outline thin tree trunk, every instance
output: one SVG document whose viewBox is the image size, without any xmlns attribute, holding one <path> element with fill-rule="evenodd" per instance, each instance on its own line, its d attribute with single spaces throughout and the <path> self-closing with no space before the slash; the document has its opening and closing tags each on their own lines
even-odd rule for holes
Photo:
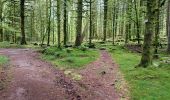
<svg viewBox="0 0 170 100">
<path fill-rule="evenodd" d="M 25 0 L 20 0 L 20 10 L 21 24 L 21 45 L 24 45 L 28 43 L 26 43 L 25 32 L 25 27 L 24 29 L 25 25 L 25 17 L 24 12 L 25 14 L 25 7 L 24 9 L 25 5 Z"/>
<path fill-rule="evenodd" d="M 2 25 L 3 19 L 2 20 L 3 7 L 2 0 L 0 2 L 0 42 L 4 41 L 3 40 L 3 29 Z"/>
<path fill-rule="evenodd" d="M 67 20 L 68 22 L 67 17 L 67 0 L 64 0 L 64 22 L 63 26 L 64 36 L 64 45 L 67 45 L 67 35 L 68 37 L 67 30 Z"/>
<path fill-rule="evenodd" d="M 60 26 L 61 28 L 60 23 L 61 20 L 60 19 L 61 14 L 60 16 L 60 0 L 57 0 L 57 20 L 58 32 L 58 48 L 61 48 L 60 37 L 61 33 L 60 35 Z"/>
<path fill-rule="evenodd" d="M 89 40 L 89 47 L 93 46 L 92 45 L 92 0 L 90 0 L 89 5 L 90 3 L 90 27 Z"/>
<path fill-rule="evenodd" d="M 157 8 L 158 10 L 156 12 L 156 17 L 155 21 L 156 23 L 155 30 L 155 34 L 154 47 L 155 45 L 154 52 L 154 56 L 152 57 L 157 58 L 158 58 L 158 54 L 159 40 L 159 30 L 160 26 L 159 23 L 160 25 L 159 21 L 160 17 L 159 18 L 160 12 L 160 0 L 157 0 Z"/>
<path fill-rule="evenodd" d="M 53 5 L 53 41 L 52 39 L 54 45 L 55 43 L 55 24 L 54 26 L 55 22 L 55 15 L 54 11 L 55 13 L 54 7 Z"/>
<path fill-rule="evenodd" d="M 136 37 L 139 45 L 140 43 L 140 31 L 139 20 L 139 16 L 138 11 L 137 4 L 136 0 L 134 0 L 135 6 L 136 19 L 136 26 L 137 30 L 135 31 L 137 32 L 136 35 L 137 33 Z"/>
<path fill-rule="evenodd" d="M 167 50 L 169 54 L 170 52 L 170 0 L 168 0 L 168 8 L 167 13 L 168 11 L 167 22 L 167 28 L 168 40 L 168 49 Z"/>
<path fill-rule="evenodd" d="M 48 33 L 47 42 L 47 46 L 50 46 L 50 39 L 51 27 L 51 0 L 49 0 L 49 6 L 50 4 L 49 9 L 50 9 L 49 12 L 48 25 L 48 30 L 47 28 Z M 47 8 L 47 10 L 48 10 L 48 9 Z"/>
<path fill-rule="evenodd" d="M 103 31 L 104 35 L 103 41 L 106 41 L 107 35 L 107 10 L 108 4 L 108 0 L 104 0 L 104 24 L 103 29 L 104 33 Z"/>
<path fill-rule="evenodd" d="M 113 6 L 114 4 L 113 11 L 113 20 L 112 24 L 113 32 L 112 30 L 113 34 L 112 39 L 113 46 L 115 43 L 115 30 L 116 26 L 115 28 L 116 21 L 115 23 L 116 19 L 116 15 L 117 13 L 116 9 L 117 11 L 116 6 L 116 1 L 114 1 L 114 2 Z"/>
</svg>

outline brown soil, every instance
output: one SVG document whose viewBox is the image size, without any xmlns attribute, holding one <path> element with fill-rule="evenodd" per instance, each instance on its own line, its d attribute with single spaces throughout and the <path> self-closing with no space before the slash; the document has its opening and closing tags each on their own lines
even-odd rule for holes
<svg viewBox="0 0 170 100">
<path fill-rule="evenodd" d="M 0 100 L 120 100 L 120 96 L 115 90 L 114 86 L 116 79 L 116 69 L 115 65 L 112 61 L 111 58 L 106 51 L 101 51 L 101 57 L 96 61 L 87 66 L 87 68 L 78 72 L 83 75 L 83 79 L 80 81 L 76 81 L 72 80 L 65 76 L 63 72 L 54 68 L 52 65 L 47 62 L 43 61 L 39 59 L 39 55 L 36 51 L 29 49 L 1 49 L 0 54 L 7 55 L 10 59 L 10 72 L 11 80 L 6 88 L 0 91 Z"/>
<path fill-rule="evenodd" d="M 104 50 L 101 50 L 101 54 L 99 59 L 96 61 L 86 66 L 86 68 L 78 72 L 83 76 L 82 82 L 84 87 L 84 88 L 89 89 L 87 90 L 93 91 L 93 99 L 92 98 L 88 100 L 120 100 L 122 99 L 120 98 L 124 98 L 121 92 L 116 91 L 117 89 L 115 88 L 118 81 L 119 76 L 118 71 L 118 65 L 115 64 L 112 59 L 108 52 Z"/>
</svg>

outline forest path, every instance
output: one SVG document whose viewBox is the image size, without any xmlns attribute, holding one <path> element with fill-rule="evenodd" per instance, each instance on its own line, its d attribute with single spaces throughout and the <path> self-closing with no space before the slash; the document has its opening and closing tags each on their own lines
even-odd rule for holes
<svg viewBox="0 0 170 100">
<path fill-rule="evenodd" d="M 85 69 L 77 71 L 84 77 L 81 81 L 75 81 L 70 79 L 63 74 L 63 72 L 56 69 L 50 64 L 40 59 L 39 60 L 39 55 L 36 51 L 29 49 L 0 49 L 0 54 L 8 56 L 10 60 L 10 64 L 9 68 L 10 72 L 11 80 L 8 85 L 4 90 L 0 91 L 0 100 L 120 100 L 119 95 L 115 90 L 114 88 L 116 72 L 117 67 L 114 66 L 116 66 L 113 62 L 109 54 L 105 51 L 101 51 L 101 57 L 96 61 L 88 65 Z"/>
<path fill-rule="evenodd" d="M 118 69 L 118 65 L 114 62 L 113 61 L 111 55 L 105 50 L 101 50 L 100 53 L 100 58 L 94 62 L 91 63 L 85 67 L 86 68 L 78 72 L 83 76 L 83 78 L 82 80 L 85 85 L 90 90 L 94 92 L 93 97 L 95 94 L 96 98 L 95 100 L 121 100 L 120 95 L 116 90 L 114 86 L 116 85 L 117 79 L 118 73 L 117 75 Z"/>
<path fill-rule="evenodd" d="M 1 51 L 0 49 L 0 54 L 7 55 L 10 59 L 10 70 L 12 79 L 7 88 L 2 91 L 0 91 L 0 100 L 72 100 L 72 98 L 79 99 L 80 97 L 76 94 L 76 90 L 73 90 L 73 84 L 69 79 L 65 78 L 62 72 L 53 69 L 52 65 L 46 62 L 39 59 L 38 53 L 30 49 L 2 49 Z"/>
</svg>

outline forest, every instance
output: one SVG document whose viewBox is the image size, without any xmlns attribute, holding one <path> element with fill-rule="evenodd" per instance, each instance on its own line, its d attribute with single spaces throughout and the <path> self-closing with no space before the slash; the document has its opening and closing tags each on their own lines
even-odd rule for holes
<svg viewBox="0 0 170 100">
<path fill-rule="evenodd" d="M 0 100 L 169 100 L 170 98 L 170 40 L 170 0 L 0 0 Z"/>
</svg>

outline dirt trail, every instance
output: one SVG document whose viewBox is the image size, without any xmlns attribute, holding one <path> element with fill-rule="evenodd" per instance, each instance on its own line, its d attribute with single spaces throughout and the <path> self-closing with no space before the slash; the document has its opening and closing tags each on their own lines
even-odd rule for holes
<svg viewBox="0 0 170 100">
<path fill-rule="evenodd" d="M 94 92 L 95 100 L 120 100 L 120 94 L 116 92 L 116 89 L 114 87 L 116 83 L 117 79 L 117 76 L 118 66 L 113 62 L 111 57 L 107 51 L 103 50 L 101 53 L 100 58 L 96 61 L 88 65 L 87 65 L 86 69 L 81 70 L 80 73 L 83 77 L 82 83 L 85 83 L 84 86 L 87 86 L 89 89 L 90 90 Z"/>
<path fill-rule="evenodd" d="M 53 68 L 49 63 L 42 61 L 36 57 L 38 57 L 38 55 L 35 51 L 27 49 L 2 49 L 4 50 L 0 50 L 0 54 L 7 55 L 10 59 L 10 66 L 11 74 L 12 78 L 11 81 L 6 89 L 2 91 L 0 91 L 0 100 L 70 100 L 74 98 L 76 99 L 79 98 L 75 93 L 73 95 L 71 92 L 75 92 L 73 90 L 74 87 L 71 87 L 72 84 L 70 80 L 65 78 L 63 74 L 59 71 L 53 69 Z M 66 92 L 70 90 L 70 92 L 71 93 Z"/>
<path fill-rule="evenodd" d="M 0 54 L 8 56 L 10 58 L 10 62 L 11 82 L 9 82 L 8 86 L 4 90 L 0 91 L 0 100 L 120 100 L 119 95 L 115 90 L 114 88 L 115 76 L 114 66 L 115 66 L 111 58 L 106 51 L 101 51 L 101 57 L 96 61 L 87 66 L 87 68 L 83 70 L 79 71 L 79 73 L 83 75 L 83 80 L 79 81 L 75 81 L 68 78 L 63 74 L 63 72 L 56 69 L 54 69 L 52 65 L 46 62 L 39 59 L 39 54 L 36 52 L 30 49 L 0 49 Z"/>
</svg>

